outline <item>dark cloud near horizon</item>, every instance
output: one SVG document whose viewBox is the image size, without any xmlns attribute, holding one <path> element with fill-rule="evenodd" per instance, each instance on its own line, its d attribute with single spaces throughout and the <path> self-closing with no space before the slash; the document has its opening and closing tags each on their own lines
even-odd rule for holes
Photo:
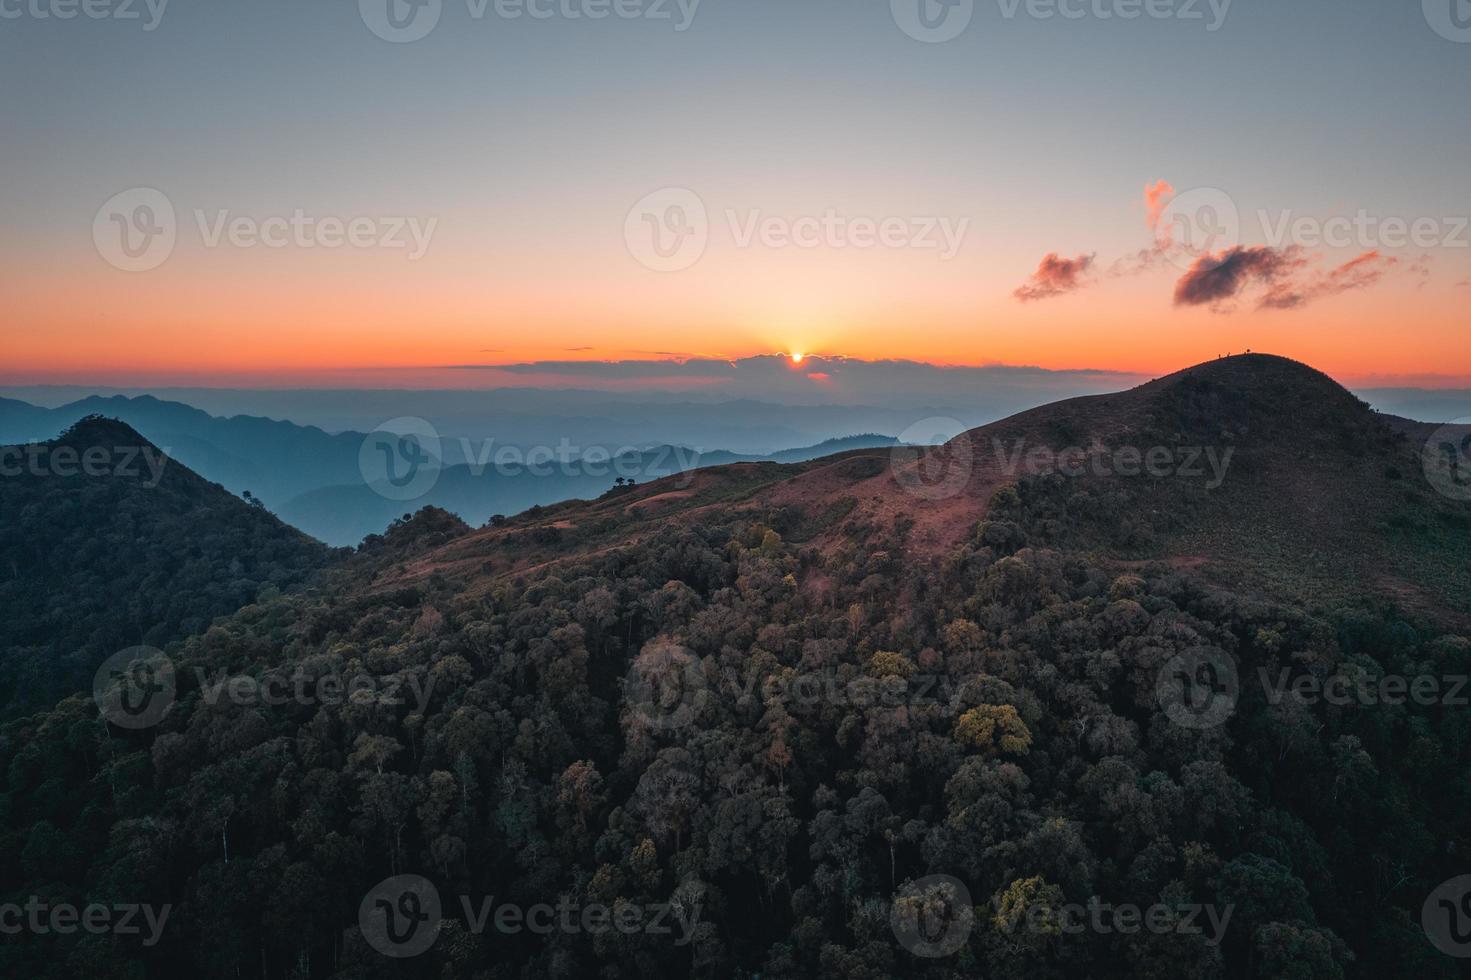
<svg viewBox="0 0 1471 980">
<path fill-rule="evenodd" d="M 976 399 L 1007 398 L 1023 391 L 1076 394 L 1116 390 L 1144 379 L 1138 374 L 1085 368 L 1057 370 L 1017 365 L 951 366 L 903 359 L 867 360 L 832 354 L 809 354 L 799 363 L 780 353 L 730 359 L 716 358 L 609 360 L 557 360 L 500 364 L 463 364 L 443 366 L 451 371 L 482 372 L 485 385 L 528 386 L 671 393 L 676 391 L 789 404 L 865 404 L 881 394 L 885 404 L 938 406 L 969 403 Z"/>
<path fill-rule="evenodd" d="M 1012 294 L 1018 301 L 1027 302 L 1056 297 L 1076 290 L 1086 284 L 1084 276 L 1094 263 L 1096 253 L 1083 254 L 1071 259 L 1063 258 L 1054 252 L 1044 256 L 1037 269 L 1023 286 L 1016 289 Z"/>
</svg>

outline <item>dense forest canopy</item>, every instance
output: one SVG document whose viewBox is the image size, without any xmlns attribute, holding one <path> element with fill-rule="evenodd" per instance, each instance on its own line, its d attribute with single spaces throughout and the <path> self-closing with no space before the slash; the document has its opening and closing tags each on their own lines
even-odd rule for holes
<svg viewBox="0 0 1471 980">
<path fill-rule="evenodd" d="M 330 559 L 329 550 L 267 513 L 188 471 L 126 424 L 90 416 L 48 443 L 2 447 L 4 475 L 0 477 L 0 719 L 55 704 L 62 696 L 89 687 L 98 664 L 121 647 L 156 645 L 203 631 L 215 617 L 230 613 L 268 591 L 290 589 Z"/>
<path fill-rule="evenodd" d="M 1361 609 L 1326 618 L 1206 589 L 1162 565 L 1120 575 L 1074 553 L 1034 546 L 1015 490 L 937 570 L 906 562 L 902 522 L 868 546 L 826 554 L 784 540 L 779 517 L 667 529 L 642 543 L 494 584 L 432 575 L 413 588 L 268 597 L 173 649 L 177 698 L 159 725 L 140 732 L 103 725 L 85 694 L 4 731 L 5 894 L 75 902 L 128 900 L 171 910 L 159 936 L 35 936 L 2 947 L 8 975 L 353 977 L 394 976 L 1160 976 L 1360 977 L 1457 975 L 1455 963 L 1425 943 L 1419 906 L 1466 848 L 1468 713 L 1453 706 L 1271 702 L 1255 676 L 1465 675 L 1471 643 Z M 416 957 L 383 956 L 359 921 L 360 906 L 382 882 L 405 874 L 429 881 L 442 912 L 432 944 Z M 1160 692 L 1160 673 L 1181 657 L 1203 655 L 1235 665 L 1240 697 L 1220 724 L 1181 724 Z M 476 916 L 487 902 L 665 910 L 668 929 L 501 930 Z M 338 574 L 361 582 L 456 533 L 454 518 L 428 510 L 393 530 Z M 212 680 L 285 673 L 342 678 L 352 696 L 264 699 L 210 696 Z M 1072 928 L 1089 910 L 1137 907 L 1154 929 Z M 950 881 L 969 894 L 961 942 L 933 927 L 957 917 Z M 926 906 L 913 942 L 903 945 L 905 901 Z"/>
</svg>

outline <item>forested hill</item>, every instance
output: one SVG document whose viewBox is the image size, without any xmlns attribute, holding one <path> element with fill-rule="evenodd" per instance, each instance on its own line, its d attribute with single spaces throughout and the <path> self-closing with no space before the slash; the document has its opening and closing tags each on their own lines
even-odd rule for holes
<svg viewBox="0 0 1471 980">
<path fill-rule="evenodd" d="M 384 583 L 413 581 L 431 570 L 513 570 L 538 563 L 525 546 L 536 538 L 555 555 L 618 546 L 670 521 L 699 524 L 712 510 L 731 509 L 774 520 L 781 532 L 819 550 L 841 552 L 902 522 L 910 556 L 939 564 L 988 518 L 997 542 L 1020 514 L 1036 522 L 1038 544 L 1088 552 L 1121 564 L 1159 560 L 1245 594 L 1325 607 L 1360 601 L 1395 604 L 1464 630 L 1471 625 L 1471 428 L 1419 424 L 1377 414 L 1330 378 L 1297 361 L 1255 353 L 1202 363 L 1124 392 L 1059 401 L 958 435 L 936 452 L 905 447 L 857 450 L 793 466 L 731 465 L 644 484 L 613 498 L 535 508 L 506 528 L 486 528 L 456 539 Z M 998 491 L 1006 487 L 1007 511 L 992 514 Z"/>
<path fill-rule="evenodd" d="M 266 595 L 298 585 L 331 558 L 332 551 L 267 513 L 192 473 L 125 424 L 95 416 L 84 419 L 51 442 L 0 448 L 0 717 L 55 704 L 61 696 L 89 688 L 100 661 L 123 647 L 158 645 L 204 630 L 212 620 Z"/>
<path fill-rule="evenodd" d="M 150 726 L 120 725 L 109 700 L 80 695 L 0 731 L 0 891 L 6 901 L 132 902 L 169 912 L 154 936 L 31 935 L 0 945 L 0 973 L 26 977 L 511 978 L 607 977 L 822 978 L 1445 978 L 1462 974 L 1422 926 L 1422 910 L 1471 853 L 1471 726 L 1464 700 L 1471 640 L 1446 620 L 1368 591 L 1309 608 L 1258 587 L 1230 591 L 1174 557 L 1123 559 L 1107 532 L 1125 512 L 1166 540 L 1214 514 L 1211 489 L 1167 490 L 1161 478 L 1028 475 L 940 498 L 902 474 L 924 460 L 861 452 L 795 467 L 746 463 L 526 513 L 481 531 L 431 508 L 393 526 L 331 572 L 330 587 L 265 597 L 169 650 L 170 685 Z M 1247 442 L 1271 409 L 1266 387 L 1238 409 L 1227 391 L 1190 385 L 1189 416 Z M 545 932 L 479 914 L 505 905 L 573 910 Z M 1376 471 L 1386 459 L 1419 460 L 1392 440 L 1370 452 L 1362 478 L 1409 483 Z M 1301 444 L 1313 456 L 1380 430 L 1368 423 Z M 625 910 L 626 930 L 581 912 Z M 1209 430 L 1169 427 L 1187 448 Z"/>
</svg>

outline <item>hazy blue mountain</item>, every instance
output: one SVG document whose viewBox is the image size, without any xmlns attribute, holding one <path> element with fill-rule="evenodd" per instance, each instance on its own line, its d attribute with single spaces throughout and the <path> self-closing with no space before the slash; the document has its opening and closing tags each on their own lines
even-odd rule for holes
<svg viewBox="0 0 1471 980">
<path fill-rule="evenodd" d="M 368 534 L 381 533 L 394 520 L 430 504 L 449 511 L 473 526 L 484 525 L 494 514 L 513 515 L 535 506 L 577 499 L 596 499 L 611 489 L 617 480 L 630 479 L 639 484 L 701 468 L 744 462 L 797 463 L 849 450 L 893 446 L 895 438 L 869 434 L 846 437 L 764 456 L 719 451 L 703 453 L 684 447 L 663 446 L 621 453 L 606 462 L 585 463 L 581 459 L 537 465 L 535 473 L 529 465 L 461 464 L 440 469 L 427 490 L 409 499 L 397 499 L 391 485 L 370 485 L 362 480 L 309 491 L 284 503 L 277 511 L 283 520 L 332 545 L 356 545 Z"/>
<path fill-rule="evenodd" d="M 186 404 L 147 396 L 91 396 L 50 409 L 0 398 L 0 445 L 48 440 L 86 416 L 99 415 L 120 420 L 140 432 L 172 458 L 237 495 L 249 492 L 285 521 L 330 545 L 356 545 L 368 534 L 379 533 L 404 512 L 432 503 L 479 525 L 495 513 L 514 514 L 534 505 L 601 496 L 619 476 L 645 481 L 699 467 L 746 461 L 798 462 L 846 450 L 891 445 L 895 439 L 880 435 L 846 436 L 764 455 L 656 444 L 639 434 L 640 424 L 657 430 L 657 423 L 634 416 L 612 428 L 623 439 L 591 443 L 584 434 L 610 430 L 607 419 L 544 416 L 522 419 L 526 429 L 512 442 L 489 436 L 441 436 L 434 486 L 423 495 L 404 502 L 369 486 L 358 463 L 365 435 L 357 431 L 330 433 L 316 427 L 249 415 L 220 418 Z M 497 453 L 509 451 L 515 459 L 532 458 L 540 446 L 574 462 L 536 473 L 520 466 L 496 466 Z M 576 461 L 593 449 L 620 460 L 619 465 L 583 466 Z M 757 406 L 751 410 L 766 414 L 780 406 Z M 478 431 L 473 422 L 462 420 L 463 431 Z M 500 422 L 482 419 L 480 432 Z"/>
<path fill-rule="evenodd" d="M 13 444 L 51 439 L 84 417 L 98 415 L 117 419 L 137 430 L 179 462 L 237 494 L 249 490 L 270 507 L 310 489 L 351 479 L 357 472 L 357 457 L 363 436 L 355 433 L 330 434 L 318 428 L 253 416 L 216 417 L 185 404 L 145 396 L 131 397 L 90 397 L 49 410 L 10 400 L 0 401 L 0 443 Z"/>
</svg>

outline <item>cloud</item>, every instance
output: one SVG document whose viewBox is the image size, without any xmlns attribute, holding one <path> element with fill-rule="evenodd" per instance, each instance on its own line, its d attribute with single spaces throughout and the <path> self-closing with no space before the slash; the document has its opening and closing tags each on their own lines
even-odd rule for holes
<svg viewBox="0 0 1471 980">
<path fill-rule="evenodd" d="M 1415 277 L 1417 290 L 1423 289 L 1429 282 L 1432 277 L 1432 256 L 1426 252 L 1414 260 L 1407 268 L 1408 273 Z"/>
<path fill-rule="evenodd" d="M 1071 292 L 1085 285 L 1084 275 L 1093 264 L 1095 254 L 1080 255 L 1072 259 L 1063 259 L 1056 253 L 1049 253 L 1042 260 L 1037 269 L 1025 284 L 1014 291 L 1013 296 L 1021 302 L 1026 302 L 1050 298 Z"/>
<path fill-rule="evenodd" d="M 887 405 L 924 407 L 927 415 L 943 414 L 941 407 L 984 403 L 1006 412 L 1075 395 L 1117 390 L 1147 378 L 1091 369 L 1065 371 L 1015 365 L 955 366 L 908 360 L 871 360 L 828 354 L 808 354 L 797 369 L 787 355 L 765 354 L 738 358 L 704 358 L 684 360 L 561 360 L 495 364 L 439 365 L 437 371 L 474 375 L 480 387 L 571 389 L 633 393 L 646 398 L 680 391 L 699 398 L 748 399 L 778 404 L 872 404 L 877 398 Z"/>
<path fill-rule="evenodd" d="M 1275 284 L 1260 301 L 1259 309 L 1291 309 L 1300 307 L 1315 299 L 1367 287 L 1377 283 L 1388 269 L 1398 264 L 1399 259 L 1384 257 L 1377 249 L 1364 253 L 1336 268 L 1300 283 L 1284 281 Z"/>
<path fill-rule="evenodd" d="M 1109 278 L 1132 277 L 1152 270 L 1177 248 L 1170 225 L 1161 225 L 1161 218 L 1176 194 L 1176 190 L 1168 180 L 1160 179 L 1151 184 L 1146 184 L 1143 193 L 1146 226 L 1155 234 L 1155 242 L 1148 247 L 1113 261 L 1105 274 Z"/>
<path fill-rule="evenodd" d="M 1299 247 L 1238 246 L 1213 255 L 1204 255 L 1177 281 L 1174 300 L 1177 306 L 1210 305 L 1217 308 L 1242 294 L 1255 282 L 1268 287 L 1257 303 L 1257 309 L 1291 310 L 1300 308 L 1317 299 L 1372 286 L 1400 261 L 1373 249 L 1325 272 L 1309 272 L 1309 259 Z"/>
<path fill-rule="evenodd" d="M 1280 249 L 1264 246 L 1251 247 L 1237 246 L 1215 255 L 1202 255 L 1177 282 L 1174 297 L 1175 306 L 1217 305 L 1238 295 L 1253 281 L 1267 282 L 1275 287 L 1302 267 L 1306 263 L 1296 246 Z"/>
<path fill-rule="evenodd" d="M 1161 179 L 1154 183 L 1146 185 L 1144 191 L 1144 200 L 1146 211 L 1146 225 L 1152 231 L 1157 230 L 1160 218 L 1175 194 L 1175 189 L 1167 180 Z"/>
</svg>

